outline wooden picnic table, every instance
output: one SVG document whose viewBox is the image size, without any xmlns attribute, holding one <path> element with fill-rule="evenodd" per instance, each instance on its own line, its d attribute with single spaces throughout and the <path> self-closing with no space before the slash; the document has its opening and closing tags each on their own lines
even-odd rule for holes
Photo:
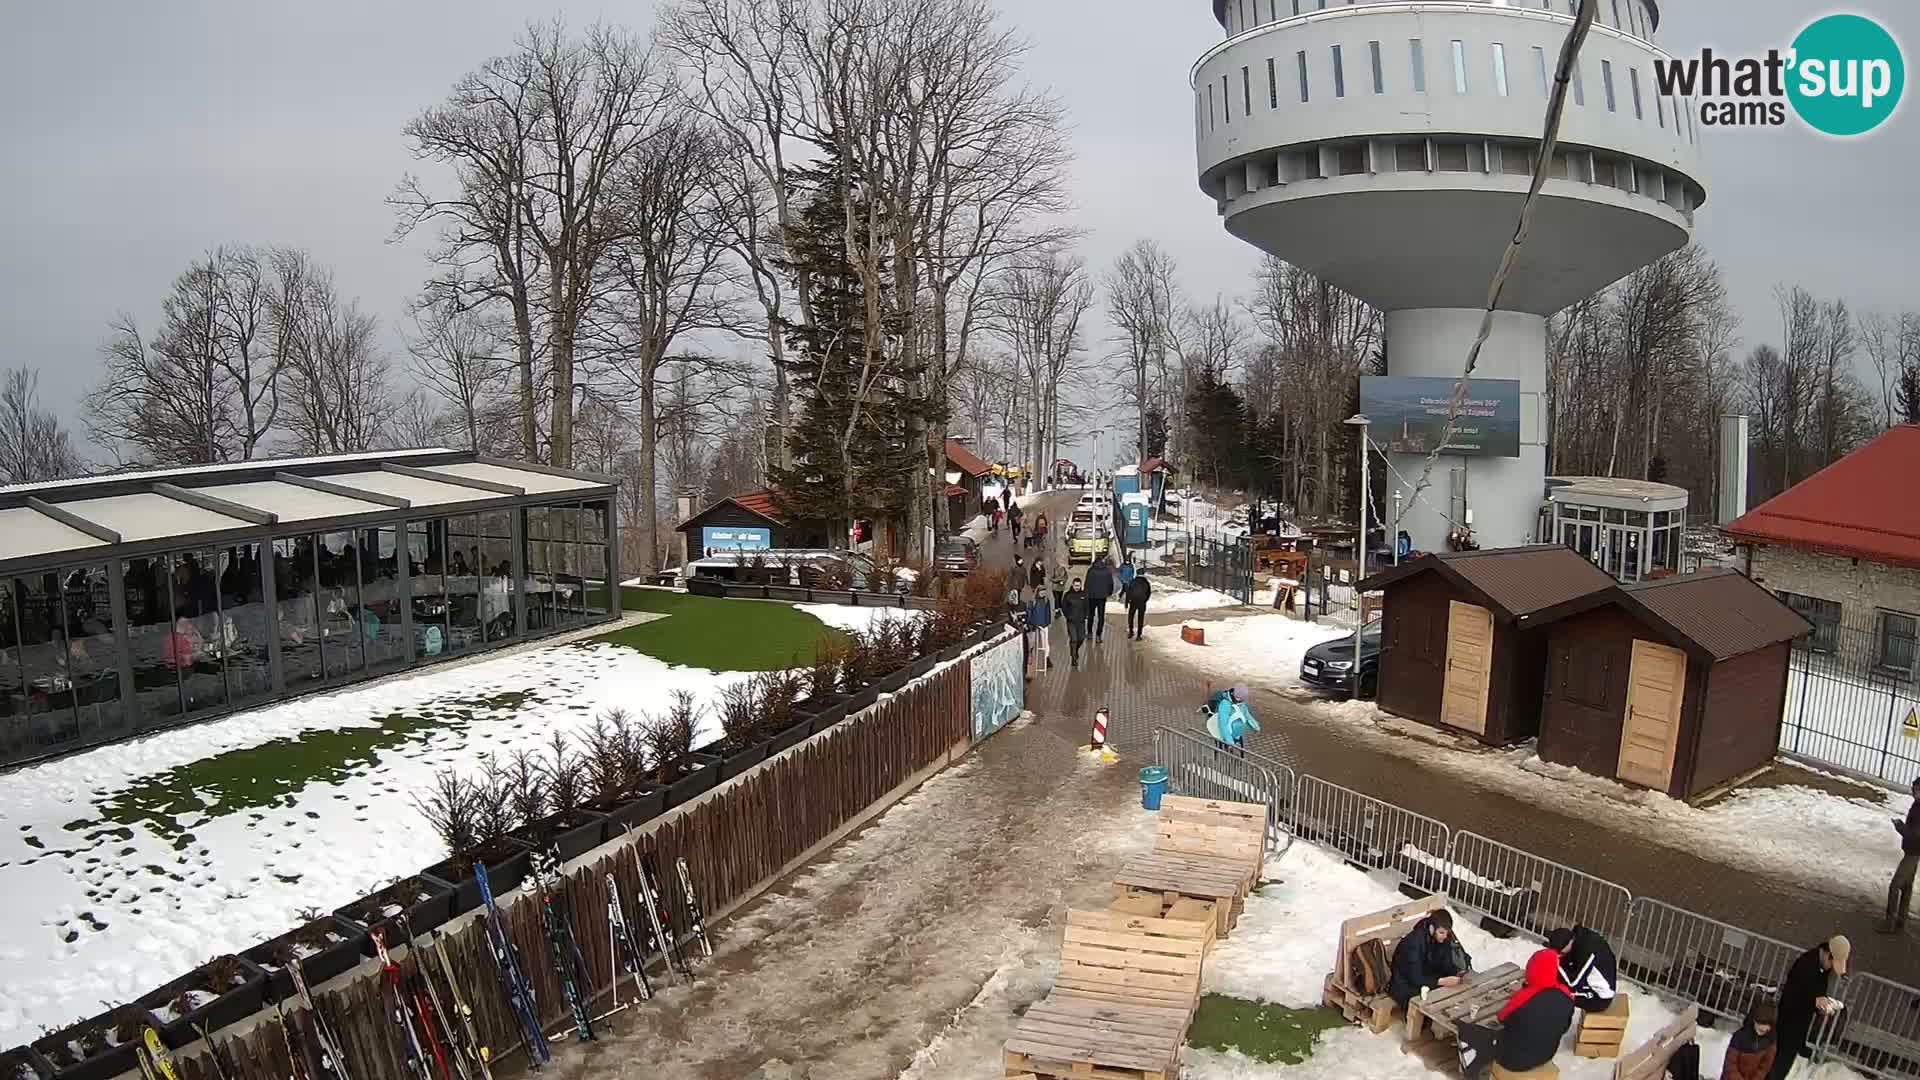
<svg viewBox="0 0 1920 1080">
<path fill-rule="evenodd" d="M 1524 971 L 1518 964 L 1504 963 L 1483 972 L 1472 973 L 1465 981 L 1450 987 L 1432 989 L 1424 998 L 1416 994 L 1407 1005 L 1406 1038 L 1408 1043 L 1418 1042 L 1428 1027 L 1434 1036 L 1456 1039 L 1459 1025 L 1464 1022 L 1497 1027 L 1496 1015 L 1524 980 Z"/>
<path fill-rule="evenodd" d="M 1187 1019 L 1185 1010 L 1051 998 L 1028 1007 L 1004 1049 L 1007 1076 L 1113 1076 L 1157 1080 L 1175 1076 L 1180 1046 L 1184 1041 Z"/>
<path fill-rule="evenodd" d="M 1114 877 L 1117 893 L 1121 896 L 1140 893 L 1157 893 L 1169 905 L 1182 897 L 1215 902 L 1218 933 L 1224 938 L 1236 921 L 1243 904 L 1247 881 L 1245 870 L 1222 859 L 1156 851 L 1131 857 Z"/>
</svg>

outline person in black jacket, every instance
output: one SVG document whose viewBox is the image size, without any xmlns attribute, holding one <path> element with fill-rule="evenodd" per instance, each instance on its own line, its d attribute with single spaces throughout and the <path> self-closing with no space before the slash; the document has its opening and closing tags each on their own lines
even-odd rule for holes
<svg viewBox="0 0 1920 1080">
<path fill-rule="evenodd" d="M 1113 571 L 1106 554 L 1102 551 L 1095 559 L 1086 576 L 1086 590 L 1091 610 L 1091 628 L 1093 639 L 1097 642 L 1103 641 L 1104 627 L 1104 615 L 1107 601 L 1114 591 Z"/>
<path fill-rule="evenodd" d="M 1471 958 L 1453 933 L 1453 920 L 1450 912 L 1442 907 L 1422 919 L 1396 944 L 1388 993 L 1401 1008 L 1424 990 L 1455 985 L 1471 970 Z"/>
<path fill-rule="evenodd" d="M 1889 886 L 1885 921 L 1877 928 L 1884 933 L 1897 933 L 1903 931 L 1907 921 L 1916 873 L 1916 869 L 1920 869 L 1920 778 L 1916 778 L 1911 785 L 1911 793 L 1914 800 L 1904 820 L 1894 819 L 1893 824 L 1902 841 L 1902 855 Z"/>
<path fill-rule="evenodd" d="M 1797 1058 L 1807 1053 L 1811 1030 L 1817 1015 L 1837 1010 L 1840 1003 L 1828 996 L 1832 977 L 1847 973 L 1850 956 L 1850 943 L 1844 936 L 1836 935 L 1797 957 L 1778 993 L 1777 1054 L 1768 1080 L 1785 1080 Z"/>
<path fill-rule="evenodd" d="M 1040 557 L 1036 556 L 1031 563 L 1027 581 L 1027 585 L 1036 593 L 1043 592 L 1047 590 L 1046 573 L 1046 568 Z"/>
<path fill-rule="evenodd" d="M 1560 976 L 1560 954 L 1549 947 L 1535 952 L 1526 964 L 1524 982 L 1497 1014 L 1501 1025 L 1499 1031 L 1467 1022 L 1458 1026 L 1462 1073 L 1471 1080 L 1491 1063 L 1497 1063 L 1502 1070 L 1523 1073 L 1550 1063 L 1573 1020 L 1574 1002 Z"/>
<path fill-rule="evenodd" d="M 1571 990 L 1574 1003 L 1584 1011 L 1605 1011 L 1614 1000 L 1617 983 L 1617 961 L 1611 946 L 1602 935 L 1592 929 L 1577 925 L 1553 930 L 1546 936 L 1546 945 L 1558 954 L 1562 980 Z"/>
<path fill-rule="evenodd" d="M 1086 638 L 1089 615 L 1089 600 L 1082 581 L 1076 577 L 1065 594 L 1062 606 L 1067 625 L 1070 649 L 1070 667 L 1077 669 L 1080 652 Z"/>
<path fill-rule="evenodd" d="M 1152 592 L 1152 587 L 1145 569 L 1141 568 L 1136 573 L 1133 579 L 1127 586 L 1124 594 L 1128 615 L 1128 636 L 1132 639 L 1140 639 L 1144 631 L 1146 608 Z"/>
</svg>

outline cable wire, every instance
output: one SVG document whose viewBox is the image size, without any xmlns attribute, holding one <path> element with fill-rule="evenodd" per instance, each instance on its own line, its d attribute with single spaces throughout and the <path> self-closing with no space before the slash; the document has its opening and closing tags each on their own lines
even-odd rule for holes
<svg viewBox="0 0 1920 1080">
<path fill-rule="evenodd" d="M 1451 441 L 1468 391 L 1468 383 L 1477 365 L 1481 349 L 1490 336 L 1497 307 L 1530 228 L 1532 215 L 1555 152 L 1568 89 L 1578 56 L 1594 20 L 1597 0 L 1581 0 L 1579 10 L 1562 46 L 1557 63 L 1539 153 L 1534 163 L 1529 188 L 1520 210 L 1516 227 L 1491 281 L 1482 320 L 1466 359 L 1464 370 L 1450 397 L 1446 426 L 1435 450 L 1426 459 L 1412 496 L 1425 502 L 1421 495 L 1430 483 L 1433 467 Z"/>
</svg>

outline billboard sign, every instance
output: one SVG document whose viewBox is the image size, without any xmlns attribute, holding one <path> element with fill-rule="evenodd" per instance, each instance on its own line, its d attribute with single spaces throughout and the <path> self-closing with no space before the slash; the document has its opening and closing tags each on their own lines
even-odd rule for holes
<svg viewBox="0 0 1920 1080">
<path fill-rule="evenodd" d="M 1457 380 L 1449 377 L 1362 376 L 1360 410 L 1371 420 L 1373 440 L 1382 448 L 1396 453 L 1427 454 L 1439 449 Z M 1507 457 L 1519 457 L 1521 422 L 1519 380 L 1469 379 L 1466 397 L 1444 451 L 1456 455 Z"/>
<path fill-rule="evenodd" d="M 702 549 L 706 552 L 746 551 L 769 550 L 771 546 L 771 533 L 769 528 L 738 526 L 707 526 L 702 528 Z"/>
</svg>

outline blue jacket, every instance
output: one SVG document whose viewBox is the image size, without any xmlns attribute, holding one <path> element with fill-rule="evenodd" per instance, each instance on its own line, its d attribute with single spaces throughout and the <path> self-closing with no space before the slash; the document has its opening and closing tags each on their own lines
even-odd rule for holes
<svg viewBox="0 0 1920 1080">
<path fill-rule="evenodd" d="M 1260 727 L 1246 702 L 1233 702 L 1228 696 L 1218 700 L 1208 722 L 1208 733 L 1218 741 L 1239 745 L 1243 742 L 1248 731 L 1259 731 Z"/>
<path fill-rule="evenodd" d="M 1052 608 L 1044 590 L 1036 591 L 1035 599 L 1028 605 L 1026 612 L 1026 620 L 1029 627 L 1038 628 L 1044 628 L 1050 625 L 1052 618 Z"/>
<path fill-rule="evenodd" d="M 1119 591 L 1123 593 L 1128 585 L 1133 581 L 1136 574 L 1136 569 L 1130 561 L 1120 565 L 1115 573 L 1119 586 Z"/>
</svg>

